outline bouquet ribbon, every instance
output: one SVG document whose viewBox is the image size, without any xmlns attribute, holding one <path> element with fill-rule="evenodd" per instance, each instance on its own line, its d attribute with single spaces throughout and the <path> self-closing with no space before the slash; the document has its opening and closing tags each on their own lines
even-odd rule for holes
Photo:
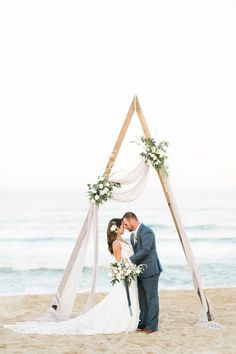
<svg viewBox="0 0 236 354">
<path fill-rule="evenodd" d="M 124 281 L 127 298 L 129 311 L 130 312 L 130 316 L 133 316 L 131 304 L 131 302 L 129 288 L 129 284 L 127 279 L 125 277 Z"/>
</svg>

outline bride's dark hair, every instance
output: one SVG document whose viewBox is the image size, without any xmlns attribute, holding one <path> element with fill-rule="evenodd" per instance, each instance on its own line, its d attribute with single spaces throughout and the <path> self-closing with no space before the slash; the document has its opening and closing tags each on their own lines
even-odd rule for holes
<svg viewBox="0 0 236 354">
<path fill-rule="evenodd" d="M 114 218 L 109 221 L 107 229 L 107 239 L 108 249 L 112 255 L 113 253 L 112 245 L 115 240 L 116 240 L 117 236 L 117 229 L 115 228 L 120 228 L 120 227 L 122 224 L 122 219 L 118 218 Z"/>
</svg>

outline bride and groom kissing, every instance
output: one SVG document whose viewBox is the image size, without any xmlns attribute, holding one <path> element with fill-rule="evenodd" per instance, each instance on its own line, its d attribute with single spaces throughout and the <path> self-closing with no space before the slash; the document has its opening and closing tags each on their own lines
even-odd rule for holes
<svg viewBox="0 0 236 354">
<path fill-rule="evenodd" d="M 131 262 L 136 265 L 145 265 L 144 270 L 136 279 L 132 281 L 129 287 L 129 294 L 132 306 L 132 317 L 130 313 L 127 302 L 127 296 L 123 282 L 116 283 L 102 300 L 88 311 L 70 319 L 65 321 L 55 322 L 36 321 L 24 322 L 7 325 L 4 326 L 18 332 L 25 333 L 56 334 L 79 334 L 83 335 L 110 334 L 134 331 L 142 333 L 152 333 L 158 330 L 159 307 L 158 286 L 159 277 L 162 269 L 157 253 L 156 248 L 155 235 L 151 228 L 141 223 L 133 212 L 126 212 L 122 218 L 114 218 L 109 221 L 107 228 L 107 242 L 109 251 L 114 257 L 117 262 Z M 125 229 L 131 232 L 130 243 L 123 236 Z"/>
<path fill-rule="evenodd" d="M 107 234 L 108 238 L 108 247 L 110 251 L 114 256 L 117 261 L 123 260 L 137 264 L 135 265 L 145 264 L 144 271 L 138 276 L 137 283 L 138 299 L 140 311 L 136 332 L 151 333 L 158 330 L 159 308 L 158 283 L 160 274 L 162 271 L 162 267 L 158 257 L 156 249 L 155 234 L 150 228 L 142 223 L 140 223 L 136 215 L 132 212 L 126 212 L 122 218 L 120 219 L 113 219 L 109 222 Z M 125 252 L 125 244 L 131 248 L 122 236 L 126 228 L 131 233 L 130 240 L 132 247 L 129 258 Z M 115 220 L 116 227 L 116 235 L 112 235 L 110 229 Z"/>
</svg>

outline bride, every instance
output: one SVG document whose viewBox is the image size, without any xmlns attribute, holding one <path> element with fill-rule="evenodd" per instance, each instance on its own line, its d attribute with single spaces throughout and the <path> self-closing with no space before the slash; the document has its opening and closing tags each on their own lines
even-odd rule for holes
<svg viewBox="0 0 236 354">
<path fill-rule="evenodd" d="M 133 331 L 137 330 L 139 319 L 139 307 L 137 285 L 137 280 L 131 282 L 129 289 L 133 315 L 130 315 L 125 288 L 123 283 L 116 283 L 111 289 L 107 296 L 90 310 L 83 314 L 69 320 L 60 322 L 36 322 L 36 321 L 17 323 L 13 325 L 7 325 L 3 326 L 18 332 L 25 333 L 58 334 L 81 334 L 86 335 L 115 333 Z M 107 238 L 108 248 L 110 252 L 114 257 L 116 261 L 129 258 L 133 253 L 132 246 L 123 238 L 124 228 L 122 221 L 122 219 L 114 218 L 109 221 L 107 229 Z"/>
</svg>

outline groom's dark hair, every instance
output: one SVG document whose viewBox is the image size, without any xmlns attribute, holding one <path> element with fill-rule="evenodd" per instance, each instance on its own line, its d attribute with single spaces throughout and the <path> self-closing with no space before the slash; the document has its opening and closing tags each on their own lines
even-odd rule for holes
<svg viewBox="0 0 236 354">
<path fill-rule="evenodd" d="M 127 212 L 123 215 L 122 219 L 126 218 L 129 219 L 134 218 L 132 219 L 138 220 L 137 216 L 132 212 Z"/>
</svg>

